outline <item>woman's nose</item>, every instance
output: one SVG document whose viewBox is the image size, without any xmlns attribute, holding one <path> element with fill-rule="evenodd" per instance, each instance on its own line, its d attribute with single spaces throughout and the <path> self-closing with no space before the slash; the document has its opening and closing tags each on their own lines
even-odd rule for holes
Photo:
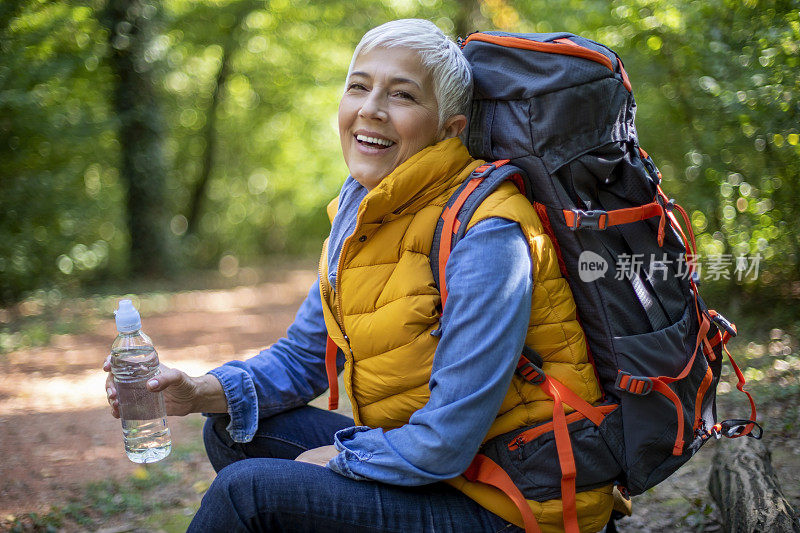
<svg viewBox="0 0 800 533">
<path fill-rule="evenodd" d="M 388 114 L 385 109 L 385 103 L 375 91 L 374 91 L 365 98 L 359 110 L 359 116 L 370 119 L 384 121 L 388 118 Z"/>
</svg>

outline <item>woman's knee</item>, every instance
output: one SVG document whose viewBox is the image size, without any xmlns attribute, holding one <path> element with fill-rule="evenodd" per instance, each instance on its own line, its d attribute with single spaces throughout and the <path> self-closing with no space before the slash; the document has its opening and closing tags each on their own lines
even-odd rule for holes
<svg viewBox="0 0 800 533">
<path fill-rule="evenodd" d="M 242 460 L 228 465 L 221 469 L 212 483 L 207 492 L 213 499 L 220 500 L 234 501 L 239 499 L 244 495 L 250 496 L 253 491 L 253 481 L 255 478 L 251 463 L 256 462 L 253 460 Z"/>
<path fill-rule="evenodd" d="M 223 468 L 236 461 L 242 459 L 241 454 L 234 449 L 235 442 L 229 437 L 225 428 L 227 424 L 225 417 L 220 417 L 214 416 L 207 419 L 203 428 L 203 440 L 207 455 L 215 471 L 220 472 Z"/>
<path fill-rule="evenodd" d="M 193 522 L 197 526 L 202 524 L 206 529 L 195 529 L 199 531 L 230 531 L 270 530 L 269 526 L 282 511 L 282 507 L 287 504 L 281 492 L 288 487 L 280 482 L 282 478 L 290 477 L 283 469 L 293 466 L 291 461 L 268 459 L 245 459 L 229 464 L 220 470 L 203 498 L 201 506 Z"/>
<path fill-rule="evenodd" d="M 249 531 L 248 523 L 252 516 L 258 514 L 258 510 L 254 505 L 255 501 L 252 489 L 252 474 L 247 460 L 232 463 L 219 470 L 216 477 L 203 497 L 201 505 L 188 530 L 192 533 L 199 532 L 207 533 Z"/>
</svg>

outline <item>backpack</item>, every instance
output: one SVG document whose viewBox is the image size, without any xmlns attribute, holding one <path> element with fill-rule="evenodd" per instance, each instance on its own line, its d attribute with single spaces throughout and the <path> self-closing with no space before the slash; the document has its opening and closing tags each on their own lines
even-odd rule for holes
<svg viewBox="0 0 800 533">
<path fill-rule="evenodd" d="M 589 352 L 604 397 L 601 405 L 593 407 L 550 376 L 540 355 L 526 347 L 516 369 L 528 381 L 539 385 L 555 401 L 552 421 L 488 441 L 465 473 L 466 479 L 487 483 L 503 490 L 520 508 L 527 532 L 540 530 L 525 498 L 541 501 L 552 498 L 553 486 L 562 499 L 565 531 L 578 531 L 574 493 L 598 486 L 597 479 L 613 480 L 624 497 L 639 494 L 667 478 L 693 455 L 710 437 L 762 437 L 753 399 L 744 389 L 744 377 L 725 346 L 737 329 L 720 314 L 707 308 L 698 291 L 699 281 L 694 262 L 698 254 L 688 214 L 661 190 L 661 175 L 649 155 L 639 147 L 634 121 L 636 106 L 628 76 L 619 57 L 608 47 L 569 33 L 527 34 L 476 32 L 459 43 L 474 72 L 474 97 L 464 141 L 473 157 L 495 162 L 479 167 L 452 196 L 439 219 L 429 260 L 445 306 L 447 296 L 444 271 L 451 248 L 462 238 L 478 205 L 505 180 L 512 180 L 532 203 L 557 251 L 560 269 L 572 292 Z M 750 418 L 717 422 L 715 399 L 724 350 L 738 378 L 737 388 L 748 395 L 751 407 Z M 551 445 L 550 459 L 561 468 L 535 467 L 541 479 L 532 485 L 498 466 L 502 454 L 526 446 L 543 446 Z M 564 403 L 576 412 L 565 416 Z M 586 434 L 587 424 L 597 428 Z"/>
</svg>

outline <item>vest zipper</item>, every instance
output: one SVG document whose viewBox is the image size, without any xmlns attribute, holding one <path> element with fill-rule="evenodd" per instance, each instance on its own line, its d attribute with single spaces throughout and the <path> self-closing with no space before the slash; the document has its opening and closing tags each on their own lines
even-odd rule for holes
<svg viewBox="0 0 800 533">
<path fill-rule="evenodd" d="M 345 332 L 343 316 L 340 283 L 344 260 L 345 260 L 347 248 L 353 238 L 359 231 L 362 221 L 364 211 L 360 205 L 358 212 L 356 223 L 353 233 L 345 239 L 340 252 L 334 289 L 334 297 L 336 300 L 336 317 L 344 339 L 347 344 L 348 348 L 352 356 L 352 350 L 350 346 L 349 338 Z M 326 240 L 325 259 L 327 262 L 327 242 Z"/>
<path fill-rule="evenodd" d="M 348 344 L 349 349 L 349 339 L 345 331 L 342 307 L 341 290 L 340 280 L 343 268 L 342 267 L 346 247 L 353 235 L 347 238 L 343 244 L 340 252 L 339 261 L 337 265 L 337 271 L 334 289 L 334 297 L 336 301 L 336 313 L 344 339 Z"/>
<path fill-rule="evenodd" d="M 404 210 L 416 202 L 421 198 L 415 196 L 403 204 L 399 207 L 392 211 L 393 214 L 398 215 Z M 472 161 L 468 163 L 458 171 L 455 175 L 460 176 L 464 171 L 468 167 L 476 161 Z M 470 176 L 468 175 L 462 182 L 458 182 L 455 186 L 457 188 L 464 181 L 468 180 Z M 476 169 L 479 165 L 475 165 Z M 452 187 L 449 185 L 448 189 Z"/>
<path fill-rule="evenodd" d="M 343 269 L 343 264 L 346 257 L 346 252 L 349 244 L 360 228 L 363 211 L 359 210 L 357 217 L 356 224 L 353 233 L 349 236 L 345 240 L 340 251 L 334 290 L 334 296 L 336 300 L 336 313 L 344 339 L 347 343 L 352 355 L 352 351 L 350 348 L 349 338 L 345 332 L 342 307 L 341 290 L 341 277 Z"/>
<path fill-rule="evenodd" d="M 318 269 L 320 280 L 320 286 L 322 295 L 326 301 L 330 301 L 327 291 L 327 286 L 329 282 L 325 277 L 323 270 L 322 262 L 320 262 Z M 340 309 L 340 302 L 336 306 L 336 319 L 349 349 L 349 339 L 344 331 L 343 324 L 343 320 Z M 327 262 L 328 246 L 328 241 L 327 238 L 324 242 L 323 255 L 325 261 Z M 338 283 L 338 277 L 340 272 L 337 266 L 337 285 Z M 341 263 L 341 255 L 340 257 L 340 265 Z M 338 294 L 334 296 L 338 296 Z"/>
</svg>

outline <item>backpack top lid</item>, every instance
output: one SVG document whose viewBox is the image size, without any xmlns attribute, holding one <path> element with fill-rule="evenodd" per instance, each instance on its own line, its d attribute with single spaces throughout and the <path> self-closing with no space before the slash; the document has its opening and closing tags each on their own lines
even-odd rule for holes
<svg viewBox="0 0 800 533">
<path fill-rule="evenodd" d="M 634 123 L 636 105 L 627 75 L 617 55 L 607 47 L 570 33 L 546 33 L 512 34 L 504 32 L 491 31 L 471 34 L 463 43 L 463 51 L 473 70 L 474 87 L 469 129 L 465 143 L 473 157 L 489 160 L 512 159 L 533 155 L 539 157 L 551 173 L 582 154 L 613 142 L 631 142 L 638 144 Z"/>
<path fill-rule="evenodd" d="M 474 94 L 476 98 L 486 98 L 510 100 L 527 98 L 602 79 L 611 77 L 630 87 L 618 56 L 607 47 L 580 36 L 565 32 L 553 33 L 521 33 L 517 34 L 495 31 L 473 33 L 464 40 L 463 49 L 473 67 L 475 79 Z"/>
</svg>

